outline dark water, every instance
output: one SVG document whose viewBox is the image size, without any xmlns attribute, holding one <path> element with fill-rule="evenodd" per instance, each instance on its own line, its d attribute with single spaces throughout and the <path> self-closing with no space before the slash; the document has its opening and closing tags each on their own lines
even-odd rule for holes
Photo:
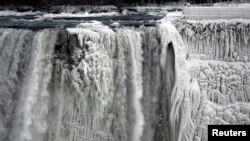
<svg viewBox="0 0 250 141">
<path fill-rule="evenodd" d="M 79 24 L 82 23 L 89 22 L 94 20 L 99 21 L 106 25 L 110 25 L 115 22 L 117 22 L 122 26 L 133 26 L 138 27 L 142 25 L 149 26 L 153 26 L 157 23 L 155 22 L 165 16 L 151 15 L 150 15 L 138 13 L 138 14 L 121 15 L 115 16 L 101 16 L 81 17 L 56 17 L 44 19 L 41 20 L 37 19 L 39 15 L 35 15 L 17 16 L 0 16 L 0 27 L 11 28 L 33 29 L 54 28 L 70 27 L 74 27 Z"/>
</svg>

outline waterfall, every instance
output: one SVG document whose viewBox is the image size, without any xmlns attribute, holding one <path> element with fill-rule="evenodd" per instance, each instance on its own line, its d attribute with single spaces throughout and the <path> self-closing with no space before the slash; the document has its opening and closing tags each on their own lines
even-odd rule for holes
<svg viewBox="0 0 250 141">
<path fill-rule="evenodd" d="M 131 75 L 132 95 L 133 106 L 135 113 L 135 121 L 134 126 L 132 132 L 132 136 L 131 141 L 140 141 L 140 137 L 142 136 L 143 130 L 144 120 L 144 116 L 142 112 L 141 99 L 143 95 L 142 80 L 142 55 L 140 33 L 134 32 L 130 30 L 123 30 L 122 32 L 126 33 L 126 35 L 125 35 L 128 41 L 128 48 L 127 48 L 130 54 L 129 53 L 129 58 L 131 62 Z"/>
<path fill-rule="evenodd" d="M 47 59 L 51 57 L 53 49 L 51 43 L 55 42 L 53 39 L 55 34 L 50 35 L 49 31 L 45 31 L 36 34 L 33 41 L 32 46 L 33 46 L 33 50 L 31 58 L 32 58 L 28 74 L 23 83 L 25 84 L 20 91 L 20 99 L 18 102 L 16 111 L 14 117 L 15 119 L 13 128 L 10 135 L 10 140 L 17 141 L 15 140 L 22 141 L 32 140 L 36 137 L 36 140 L 42 140 L 41 134 L 44 134 L 46 130 L 46 115 L 48 110 L 47 107 L 47 103 L 49 98 L 49 94 L 47 90 L 48 84 L 50 80 L 50 73 L 52 68 L 50 60 Z M 51 42 L 46 41 L 51 38 L 52 38 Z"/>
<path fill-rule="evenodd" d="M 220 21 L 197 22 L 180 19 L 175 19 L 171 21 L 165 20 L 158 21 L 156 26 L 147 27 L 143 26 L 137 27 L 117 26 L 112 28 L 100 22 L 95 21 L 83 23 L 71 28 L 30 30 L 0 28 L 0 140 L 9 141 L 75 141 L 84 140 L 105 141 L 144 141 L 165 140 L 174 141 L 207 140 L 207 124 L 250 124 L 249 110 L 250 92 L 249 61 L 249 23 L 245 21 L 230 22 Z"/>
<path fill-rule="evenodd" d="M 164 113 L 165 108 L 170 111 L 170 100 L 169 96 L 172 90 L 167 89 L 173 86 L 167 86 L 166 90 L 164 85 L 169 85 L 169 81 L 174 84 L 171 74 L 174 74 L 173 51 L 168 51 L 167 44 L 160 44 L 164 42 L 157 39 L 159 37 L 165 40 L 164 34 L 162 34 L 158 27 L 147 28 L 145 27 L 138 28 L 126 27 L 117 29 L 113 29 L 98 22 L 79 24 L 76 28 L 69 28 L 66 30 L 48 30 L 36 31 L 20 30 L 21 36 L 13 34 L 17 30 L 4 30 L 0 36 L 2 41 L 1 47 L 15 45 L 11 42 L 21 42 L 15 44 L 29 51 L 27 59 L 23 61 L 26 66 L 23 75 L 19 88 L 15 93 L 18 95 L 16 99 L 10 99 L 14 106 L 13 111 L 9 116 L 13 118 L 10 122 L 11 127 L 1 127 L 7 131 L 1 131 L 7 140 L 19 141 L 31 141 L 35 136 L 37 140 L 58 141 L 66 141 L 70 140 L 75 141 L 81 139 L 135 141 L 150 140 L 157 139 L 168 138 L 170 132 L 163 136 L 158 136 L 157 130 L 161 132 L 169 131 L 169 123 L 161 118 L 162 114 L 167 121 L 171 112 Z M 161 131 L 161 128 L 155 129 L 152 125 L 156 126 L 161 123 L 164 124 L 165 130 Z M 157 84 L 150 84 L 152 79 L 145 79 L 147 76 L 146 72 L 148 72 Z M 166 67 L 164 62 L 170 59 L 170 65 Z M 151 65 L 155 65 L 155 70 L 145 64 L 147 63 Z M 23 44 L 21 38 L 26 39 L 27 44 Z M 161 109 L 161 113 L 153 113 L 151 112 Z M 171 52 L 169 58 L 167 58 L 167 52 Z M 149 90 L 145 96 L 145 87 Z M 152 49 L 152 51 L 148 52 L 145 48 Z M 147 58 L 146 54 L 151 56 L 154 58 Z M 150 107 L 147 107 L 148 104 L 154 104 Z M 157 95 L 159 91 L 162 96 Z M 159 74 L 154 78 L 155 73 Z M 151 43 L 151 39 L 156 40 Z M 6 133 L 9 129 L 10 134 Z M 170 75 L 166 69 L 169 69 Z M 164 102 L 166 98 L 168 102 Z M 14 73 L 18 74 L 17 70 Z M 167 78 L 162 79 L 163 76 Z"/>
<path fill-rule="evenodd" d="M 25 71 L 27 70 L 29 61 L 31 58 L 30 53 L 31 55 L 33 35 L 31 31 L 26 31 L 10 29 L 1 29 L 0 32 L 1 37 L 0 40 L 0 52 L 1 56 L 0 61 L 1 70 L 0 75 L 0 80 L 1 86 L 0 84 L 1 102 L 2 112 L 0 118 L 0 127 L 1 131 L 0 140 L 7 140 L 10 130 L 7 125 L 12 123 L 12 114 L 15 109 L 15 104 L 16 100 L 19 96 L 18 94 L 20 90 L 21 85 L 25 75 Z M 22 48 L 22 46 L 27 46 L 27 48 Z M 16 73 L 19 72 L 19 74 Z"/>
<path fill-rule="evenodd" d="M 37 140 L 42 140 L 42 134 L 44 134 L 46 130 L 46 115 L 48 111 L 47 104 L 49 98 L 49 94 L 47 89 L 50 78 L 50 74 L 52 67 L 50 59 L 53 52 L 53 44 L 55 41 L 56 32 L 51 32 L 47 30 L 41 32 L 33 33 L 29 31 L 16 30 L 12 29 L 2 29 L 1 44 L 1 65 L 3 68 L 7 68 L 2 65 L 8 65 L 6 72 L 4 70 L 2 75 L 1 73 L 1 79 L 8 79 L 6 85 L 1 85 L 2 89 L 2 94 L 8 94 L 5 96 L 3 95 L 2 98 L 6 98 L 5 100 L 9 102 L 13 102 L 10 106 L 16 107 L 8 110 L 12 110 L 12 115 L 5 115 L 8 117 L 3 117 L 3 119 L 7 118 L 11 118 L 12 125 L 12 129 L 5 128 L 11 134 L 2 136 L 5 139 L 9 138 L 9 140 L 16 141 L 27 141 L 36 139 Z M 12 90 L 9 89 L 11 85 L 13 88 Z M 8 59 L 4 61 L 2 59 Z M 12 86 L 18 85 L 15 87 Z M 3 127 L 0 128 L 4 129 Z"/>
</svg>

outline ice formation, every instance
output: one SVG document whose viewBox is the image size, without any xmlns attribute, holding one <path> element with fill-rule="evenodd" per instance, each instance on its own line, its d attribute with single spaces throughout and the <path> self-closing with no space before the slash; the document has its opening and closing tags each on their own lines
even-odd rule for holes
<svg viewBox="0 0 250 141">
<path fill-rule="evenodd" d="M 207 140 L 207 124 L 250 124 L 250 109 L 249 105 L 250 97 L 249 57 L 250 24 L 249 20 L 242 20 L 194 21 L 182 19 L 181 17 L 170 21 L 165 19 L 158 22 L 156 26 L 147 27 L 143 26 L 137 27 L 116 26 L 112 28 L 97 21 L 80 24 L 73 28 L 50 29 L 36 30 L 12 29 L 4 28 L 0 29 L 0 65 L 1 69 L 0 76 L 0 140 L 11 141 L 77 141 L 81 140 L 108 141 L 143 141 L 166 140 L 174 141 Z"/>
<path fill-rule="evenodd" d="M 246 106 L 249 102 L 248 82 L 249 54 L 249 20 L 232 20 L 202 21 L 176 20 L 175 24 L 179 32 L 182 36 L 184 42 L 187 47 L 187 58 L 188 68 L 191 79 L 197 82 L 191 82 L 189 89 L 193 89 L 193 94 L 198 95 L 200 93 L 196 100 L 195 104 L 199 104 L 192 108 L 193 112 L 192 111 L 192 121 L 187 130 L 182 136 L 184 137 L 180 140 L 207 140 L 207 124 L 249 124 L 250 121 L 249 116 L 249 110 Z M 195 99 L 190 98 L 191 101 Z M 195 111 L 196 117 L 194 114 Z"/>
</svg>

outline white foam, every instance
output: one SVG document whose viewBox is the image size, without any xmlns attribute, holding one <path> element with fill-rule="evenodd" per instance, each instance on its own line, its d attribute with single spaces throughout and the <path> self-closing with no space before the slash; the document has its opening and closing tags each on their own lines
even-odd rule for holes
<svg viewBox="0 0 250 141">
<path fill-rule="evenodd" d="M 35 15 L 40 14 L 42 13 L 38 11 L 36 12 L 31 11 L 23 12 L 18 12 L 11 10 L 6 10 L 4 11 L 0 11 L 0 16 L 20 16 Z"/>
<path fill-rule="evenodd" d="M 84 13 L 65 13 L 53 14 L 51 13 L 45 14 L 40 18 L 44 17 L 42 18 L 46 18 L 61 17 L 94 17 L 109 16 L 118 16 L 121 14 L 117 12 L 110 12 L 104 13 L 106 12 L 96 13 L 90 13 L 86 12 Z"/>
</svg>

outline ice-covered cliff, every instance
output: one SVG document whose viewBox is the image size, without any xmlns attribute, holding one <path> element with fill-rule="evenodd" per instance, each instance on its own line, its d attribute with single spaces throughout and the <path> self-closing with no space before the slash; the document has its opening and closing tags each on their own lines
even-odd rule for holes
<svg viewBox="0 0 250 141">
<path fill-rule="evenodd" d="M 249 20 L 227 21 L 194 21 L 178 19 L 171 21 L 160 21 L 154 26 L 147 27 L 143 26 L 137 27 L 117 26 L 112 28 L 97 21 L 83 23 L 73 28 L 62 28 L 31 30 L 4 28 L 0 29 L 0 120 L 0 140 L 11 141 L 77 141 L 81 140 L 106 141 L 154 141 L 159 140 L 176 141 L 207 140 L 207 124 L 250 124 L 249 92 L 250 88 L 249 73 L 249 31 L 250 24 Z"/>
<path fill-rule="evenodd" d="M 179 140 L 207 140 L 207 124 L 250 124 L 250 117 L 249 113 L 250 109 L 249 100 L 250 102 L 249 87 L 249 57 L 250 37 L 249 39 L 250 25 L 249 20 L 223 20 L 195 21 L 185 20 L 181 19 L 174 22 L 179 32 L 182 36 L 187 52 L 186 61 L 188 64 L 188 69 L 191 81 L 187 91 L 190 94 L 188 98 L 191 104 L 193 112 L 192 113 L 190 122 L 186 126 L 189 128 L 185 128 L 183 133 L 179 136 Z"/>
</svg>

